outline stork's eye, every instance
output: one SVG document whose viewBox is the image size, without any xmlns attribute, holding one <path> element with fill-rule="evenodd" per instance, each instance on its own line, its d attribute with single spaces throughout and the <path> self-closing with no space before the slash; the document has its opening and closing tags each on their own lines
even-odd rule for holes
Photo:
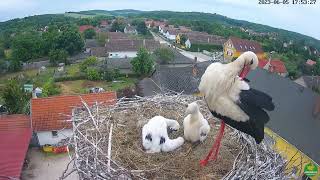
<svg viewBox="0 0 320 180">
<path fill-rule="evenodd" d="M 253 63 L 253 59 L 251 59 L 250 64 L 251 66 Z"/>
</svg>

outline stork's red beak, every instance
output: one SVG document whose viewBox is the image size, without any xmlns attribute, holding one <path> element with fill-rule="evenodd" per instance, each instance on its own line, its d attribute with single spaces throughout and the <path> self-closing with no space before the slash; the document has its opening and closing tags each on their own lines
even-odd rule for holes
<svg viewBox="0 0 320 180">
<path fill-rule="evenodd" d="M 245 66 L 242 70 L 239 76 L 239 77 L 243 79 L 244 78 L 245 78 L 247 74 L 248 74 L 250 70 L 250 66 Z"/>
</svg>

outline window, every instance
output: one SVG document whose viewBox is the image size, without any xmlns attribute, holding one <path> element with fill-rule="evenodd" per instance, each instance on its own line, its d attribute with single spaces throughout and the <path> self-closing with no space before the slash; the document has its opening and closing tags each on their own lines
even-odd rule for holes
<svg viewBox="0 0 320 180">
<path fill-rule="evenodd" d="M 54 138 L 58 137 L 58 131 L 52 131 L 52 137 Z"/>
</svg>

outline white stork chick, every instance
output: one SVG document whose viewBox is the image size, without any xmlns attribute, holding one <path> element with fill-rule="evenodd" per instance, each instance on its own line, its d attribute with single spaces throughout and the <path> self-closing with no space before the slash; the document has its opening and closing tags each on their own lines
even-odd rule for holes
<svg viewBox="0 0 320 180">
<path fill-rule="evenodd" d="M 206 139 L 208 134 L 210 130 L 210 127 L 207 121 L 200 112 L 198 104 L 195 102 L 189 104 L 186 111 L 188 115 L 184 118 L 183 124 L 184 128 L 184 138 L 187 140 L 192 142 L 193 143 L 198 141 L 202 142 Z"/>
<path fill-rule="evenodd" d="M 255 53 L 249 51 L 242 54 L 234 61 L 228 64 L 214 63 L 207 68 L 201 79 L 199 86 L 199 90 L 204 96 L 210 110 L 213 115 L 221 119 L 231 126 L 254 137 L 257 143 L 261 142 L 264 136 L 264 124 L 269 121 L 269 117 L 263 109 L 270 110 L 274 110 L 274 105 L 271 97 L 264 93 L 254 89 L 251 89 L 248 84 L 239 77 L 240 72 L 246 68 L 255 69 L 258 65 L 258 58 Z"/>
<path fill-rule="evenodd" d="M 177 131 L 180 127 L 179 123 L 177 121 L 165 118 L 161 116 L 156 116 L 154 117 L 148 121 L 148 123 L 143 126 L 142 131 L 142 143 L 145 150 L 148 153 L 167 152 L 172 151 L 183 145 L 184 141 L 183 137 L 179 137 L 175 139 L 169 139 L 167 129 L 168 128 L 172 130 Z"/>
</svg>

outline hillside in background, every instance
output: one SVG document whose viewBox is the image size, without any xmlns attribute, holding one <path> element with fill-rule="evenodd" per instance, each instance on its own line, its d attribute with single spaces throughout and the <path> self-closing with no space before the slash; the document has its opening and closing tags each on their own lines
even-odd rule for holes
<svg viewBox="0 0 320 180">
<path fill-rule="evenodd" d="M 37 33 L 41 32 L 44 27 L 52 25 L 60 29 L 64 29 L 68 26 L 72 26 L 76 29 L 80 25 L 90 25 L 97 26 L 103 19 L 111 22 L 111 19 L 118 18 L 127 18 L 129 23 L 135 24 L 140 21 L 147 19 L 151 19 L 165 21 L 176 27 L 181 26 L 187 26 L 196 31 L 201 31 L 221 36 L 227 38 L 231 36 L 258 41 L 262 46 L 265 52 L 277 52 L 273 58 L 279 58 L 285 62 L 290 77 L 297 78 L 303 74 L 307 74 L 304 70 L 304 65 L 307 59 L 311 59 L 319 62 L 320 41 L 314 38 L 298 33 L 251 22 L 229 18 L 225 16 L 217 14 L 194 12 L 151 11 L 141 11 L 128 9 L 126 10 L 116 10 L 112 11 L 102 10 L 92 10 L 76 12 L 67 12 L 63 14 L 55 14 L 39 15 L 16 19 L 4 22 L 0 22 L 0 60 L 3 55 L 3 49 L 10 49 L 13 41 L 18 34 L 29 32 L 33 32 Z M 320 66 L 313 73 L 320 74 Z M 307 72 L 310 76 L 311 71 Z"/>
</svg>

